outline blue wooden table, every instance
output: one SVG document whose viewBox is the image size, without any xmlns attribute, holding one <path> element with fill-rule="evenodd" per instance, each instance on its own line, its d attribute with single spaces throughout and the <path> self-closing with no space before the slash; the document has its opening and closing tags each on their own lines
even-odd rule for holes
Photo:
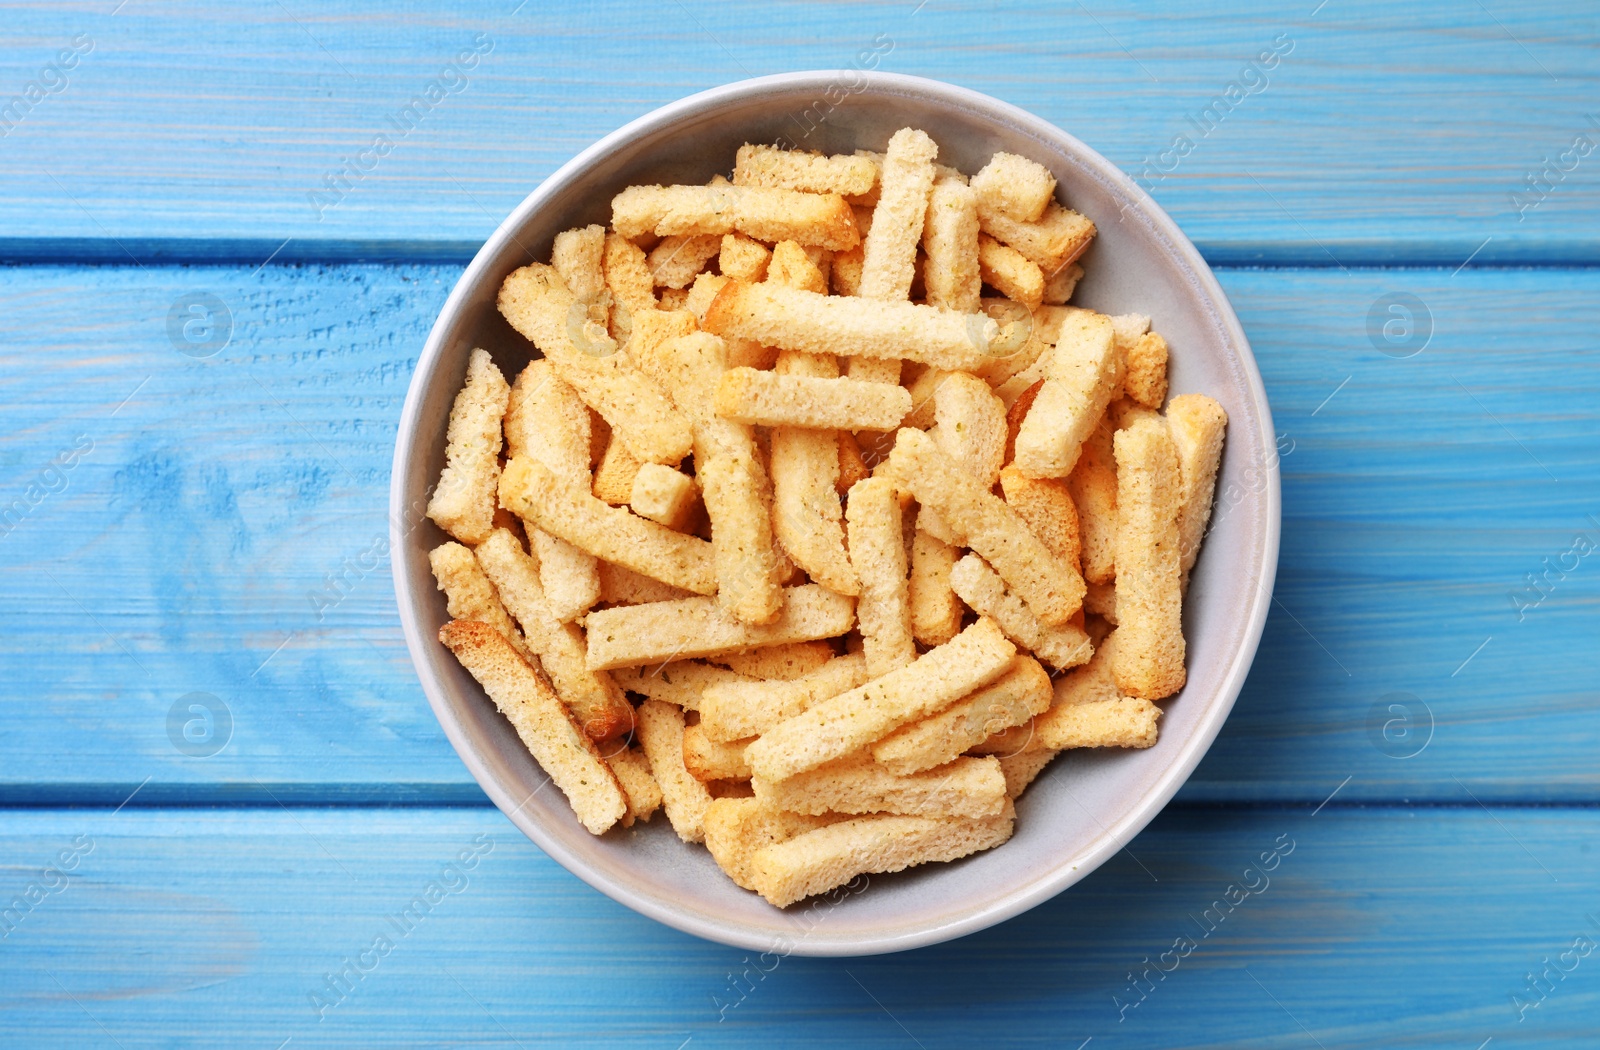
<svg viewBox="0 0 1600 1050">
<path fill-rule="evenodd" d="M 723 3 L 400 5 L 89 1 L 5 7 L 0 22 L 0 582 L 0 1046 L 614 1046 L 1493 1047 L 1588 1047 L 1600 1042 L 1600 694 L 1600 378 L 1595 325 L 1600 255 L 1600 7 L 1528 0 L 1175 3 Z M 1250 680 L 1216 746 L 1175 802 L 1115 861 L 1038 910 L 957 943 L 878 959 L 765 961 L 658 926 L 594 892 L 546 858 L 490 806 L 441 735 L 408 663 L 381 546 L 394 427 L 416 357 L 437 310 L 475 247 L 542 177 L 595 138 L 664 102 L 750 74 L 848 66 L 875 49 L 883 69 L 946 79 L 1015 102 L 1071 131 L 1138 178 L 1215 265 L 1254 345 L 1281 435 L 1284 523 L 1276 601 Z M 433 82 L 450 84 L 375 169 L 339 181 L 357 152 Z M 402 936 L 387 923 L 464 849 L 479 855 L 469 878 Z M 1283 859 L 1211 932 L 1195 920 L 1272 849 Z M 396 942 L 371 970 L 339 978 L 383 934 Z M 1414 326 L 1384 329 L 1390 302 L 1408 303 Z M 1285 55 L 1270 73 L 1248 64 L 1269 47 Z M 481 57 L 463 77 L 447 72 L 463 49 Z"/>
</svg>

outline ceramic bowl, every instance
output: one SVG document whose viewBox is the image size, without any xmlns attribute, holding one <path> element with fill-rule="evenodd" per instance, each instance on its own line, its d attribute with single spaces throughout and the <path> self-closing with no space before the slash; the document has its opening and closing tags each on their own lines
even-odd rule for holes
<svg viewBox="0 0 1600 1050">
<path fill-rule="evenodd" d="M 405 635 L 425 693 L 454 747 L 493 802 L 546 853 L 595 888 L 643 914 L 706 939 L 778 954 L 857 955 L 908 949 L 955 938 L 1017 915 L 1073 885 L 1127 844 L 1168 802 L 1205 754 L 1235 701 L 1255 653 L 1270 601 L 1280 536 L 1279 487 L 1273 425 L 1261 379 L 1238 321 L 1213 274 L 1175 223 L 1121 171 L 1076 138 L 1023 110 L 967 89 L 916 77 L 848 70 L 804 72 L 752 79 L 700 93 L 641 117 L 584 150 L 532 192 L 483 245 L 448 298 L 417 364 L 400 423 L 392 477 L 393 572 Z M 939 161 L 973 174 L 999 149 L 1036 159 L 1056 174 L 1059 200 L 1091 218 L 1100 229 L 1072 302 L 1108 313 L 1147 313 L 1171 346 L 1171 393 L 1205 392 L 1224 404 L 1229 421 L 1214 522 L 1191 581 L 1184 612 L 1189 682 L 1180 694 L 1165 701 L 1159 743 L 1146 751 L 1086 750 L 1062 754 L 1020 798 L 1015 837 L 998 849 L 953 862 L 858 880 L 850 889 L 779 910 L 726 879 L 703 848 L 680 843 L 664 817 L 594 838 L 579 825 L 559 791 L 542 789 L 547 779 L 474 680 L 435 638 L 447 610 L 430 574 L 426 552 L 446 537 L 420 514 L 442 465 L 447 418 L 472 348 L 488 348 L 509 378 L 534 352 L 498 315 L 495 296 L 505 275 L 531 261 L 548 259 L 554 235 L 573 226 L 609 222 L 611 197 L 631 184 L 701 183 L 730 168 L 741 143 L 774 142 L 832 153 L 882 148 L 893 131 L 910 126 L 929 131 L 940 147 Z"/>
</svg>

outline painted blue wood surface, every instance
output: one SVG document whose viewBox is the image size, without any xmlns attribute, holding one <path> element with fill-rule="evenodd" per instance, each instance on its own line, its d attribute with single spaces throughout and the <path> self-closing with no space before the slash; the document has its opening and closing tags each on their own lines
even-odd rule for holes
<svg viewBox="0 0 1600 1050">
<path fill-rule="evenodd" d="M 416 352 L 457 270 L 428 267 L 128 268 L 12 269 L 0 298 L 0 362 L 10 423 L 0 449 L 8 505 L 82 437 L 94 447 L 3 539 L 5 592 L 30 613 L 10 617 L 0 647 L 7 731 L 0 738 L 4 802 L 117 802 L 138 784 L 153 801 L 482 800 L 426 708 L 399 634 L 388 567 L 372 549 L 387 533 L 387 483 L 395 423 Z M 1285 522 L 1277 597 L 1259 655 L 1235 712 L 1183 798 L 1316 801 L 1348 776 L 1348 798 L 1465 800 L 1464 791 L 1499 800 L 1597 800 L 1594 620 L 1600 565 L 1586 557 L 1534 607 L 1525 577 L 1566 552 L 1579 532 L 1599 543 L 1600 443 L 1593 439 L 1600 384 L 1587 325 L 1600 281 L 1594 270 L 1225 270 L 1221 277 L 1255 346 L 1282 436 Z M 1378 352 L 1367 334 L 1368 306 L 1395 290 L 1419 296 L 1433 319 L 1427 349 L 1403 360 Z M 173 301 L 198 292 L 218 296 L 232 316 L 232 341 L 214 356 L 198 360 L 176 350 L 166 322 Z M 232 714 L 232 739 L 219 755 L 198 758 L 174 747 L 167 720 L 173 705 L 196 690 L 219 697 Z M 1371 734 L 1395 692 L 1414 697 L 1427 750 L 1403 760 Z"/>
<path fill-rule="evenodd" d="M 952 81 L 1009 100 L 1062 126 L 1141 179 L 1214 261 L 1424 262 L 1453 267 L 1481 247 L 1480 260 L 1590 261 L 1600 258 L 1600 155 L 1560 159 L 1579 134 L 1600 135 L 1596 61 L 1600 8 L 1571 2 L 1394 3 L 1348 0 L 1140 6 L 1109 0 L 1062 4 L 1044 0 L 977 6 L 940 0 L 835 4 L 701 2 L 560 4 L 506 0 L 470 9 L 431 4 L 183 4 L 162 0 L 66 9 L 51 5 L 8 9 L 0 29 L 0 99 L 25 89 L 59 50 L 81 35 L 88 51 L 57 93 L 47 93 L 0 142 L 0 255 L 56 260 L 64 237 L 83 239 L 71 249 L 104 257 L 223 256 L 254 266 L 277 248 L 281 258 L 468 256 L 507 211 L 562 161 L 628 120 L 692 92 L 757 74 L 867 64 Z M 387 121 L 432 83 L 461 49 L 493 48 L 403 137 Z M 323 209 L 308 198 L 383 130 L 396 134 L 396 147 Z M 1549 161 L 1564 167 L 1530 197 L 1526 180 Z M 1250 71 L 1246 64 L 1276 46 L 1283 52 L 1275 69 Z M 1182 156 L 1170 151 L 1181 134 L 1194 143 Z M 1222 120 L 1205 112 L 1221 96 Z"/>
<path fill-rule="evenodd" d="M 46 894 L 0 943 L 0 1009 L 7 1045 L 161 1047 L 523 1046 L 666 1047 L 1055 1047 L 1356 1048 L 1568 1047 L 1588 1045 L 1600 999 L 1600 952 L 1558 960 L 1580 935 L 1598 941 L 1593 810 L 1344 809 L 1336 802 L 1324 809 L 1172 810 L 1080 886 L 1015 920 L 948 945 L 875 959 L 825 960 L 730 950 L 670 930 L 605 899 L 548 860 L 493 809 L 325 810 L 42 812 L 10 817 L 0 829 L 6 894 L 23 889 L 62 850 L 81 852 L 64 888 Z M 1549 961 L 1572 971 L 1530 994 L 1527 974 Z M 369 970 L 328 988 L 348 960 Z M 435 906 L 411 904 L 436 879 Z M 448 872 L 464 850 L 475 868 Z"/>
<path fill-rule="evenodd" d="M 1600 1039 L 1600 954 L 1561 956 L 1581 936 L 1600 942 L 1596 842 L 1600 562 L 1571 555 L 1577 534 L 1600 540 L 1600 377 L 1592 328 L 1600 261 L 1600 154 L 1561 158 L 1577 135 L 1600 137 L 1600 8 L 1569 3 L 1152 5 L 1014 3 L 545 5 L 199 5 L 114 0 L 89 7 L 13 6 L 0 21 L 0 262 L 0 329 L 0 1046 L 807 1046 L 1569 1047 Z M 393 432 L 414 359 L 462 261 L 537 181 L 597 137 L 666 101 L 750 74 L 846 65 L 888 41 L 880 68 L 955 81 L 1016 103 L 1068 129 L 1141 179 L 1214 263 L 1255 347 L 1281 436 L 1285 525 L 1276 604 L 1239 706 L 1177 803 L 1105 869 L 1027 916 L 950 945 L 874 960 L 752 959 L 643 920 L 567 875 L 486 805 L 428 713 L 398 633 L 387 564 L 369 567 L 385 521 Z M 464 48 L 493 41 L 479 65 L 378 167 L 319 215 L 307 195 Z M 492 843 L 461 892 L 450 894 L 319 1020 L 310 994 L 473 843 Z M 1164 177 L 1145 170 L 1258 53 L 1281 39 L 1294 49 Z M 1422 302 L 1430 338 L 1414 357 L 1376 334 L 1368 311 L 1397 292 Z M 1296 845 L 1213 934 L 1193 923 L 1284 836 Z M 59 89 L 7 126 L 4 104 L 76 40 L 82 53 Z M 221 752 L 181 741 L 191 693 L 215 696 L 231 725 Z M 229 311 L 226 347 L 190 357 L 211 330 L 184 326 L 187 298 L 207 294 Z M 1198 944 L 1170 975 L 1129 982 L 1185 934 Z M 41 870 L 81 851 L 63 884 Z"/>
</svg>

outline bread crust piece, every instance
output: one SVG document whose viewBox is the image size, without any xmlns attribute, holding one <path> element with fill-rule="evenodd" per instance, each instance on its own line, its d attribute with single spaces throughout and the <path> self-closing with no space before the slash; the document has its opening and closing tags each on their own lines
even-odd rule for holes
<svg viewBox="0 0 1600 1050">
<path fill-rule="evenodd" d="M 711 739 L 729 741 L 745 739 L 759 735 L 816 704 L 862 685 L 869 678 L 864 654 L 859 653 L 837 658 L 802 677 L 791 681 L 733 681 L 708 684 L 700 695 L 700 724 Z"/>
<path fill-rule="evenodd" d="M 628 186 L 612 200 L 613 227 L 620 236 L 632 240 L 650 232 L 663 237 L 676 234 L 719 235 L 737 231 L 763 242 L 790 240 L 834 250 L 847 250 L 861 243 L 849 205 L 837 194 L 814 194 L 766 186 Z"/>
<path fill-rule="evenodd" d="M 1017 799 L 1045 768 L 1060 753 L 1054 750 L 1043 749 L 1035 751 L 999 756 L 998 758 L 1006 783 L 1006 795 L 1013 800 Z"/>
<path fill-rule="evenodd" d="M 663 805 L 674 830 L 683 842 L 701 842 L 704 836 L 703 819 L 712 799 L 705 786 L 691 774 L 684 764 L 683 747 L 684 717 L 680 708 L 662 701 L 652 699 L 644 702 L 637 710 L 637 734 L 663 798 Z"/>
<path fill-rule="evenodd" d="M 696 598 L 594 611 L 588 617 L 588 665 L 595 670 L 636 666 L 715 655 L 768 645 L 833 637 L 846 632 L 854 623 L 854 601 L 815 584 L 785 589 L 782 615 L 771 625 L 753 625 L 741 622 L 723 613 L 712 598 Z"/>
<path fill-rule="evenodd" d="M 720 655 L 713 661 L 739 673 L 764 681 L 794 681 L 805 677 L 838 658 L 831 643 L 824 639 L 765 647 L 745 652 Z"/>
<path fill-rule="evenodd" d="M 749 780 L 751 773 L 745 753 L 751 740 L 723 741 L 712 740 L 698 724 L 685 728 L 683 745 L 684 763 L 689 772 L 698 780 L 705 782 L 716 780 Z"/>
<path fill-rule="evenodd" d="M 1000 732 L 969 750 L 976 754 L 1012 755 L 1051 747 L 1050 741 L 1070 739 L 1076 721 L 1069 709 L 1079 705 L 1122 698 L 1112 674 L 1113 661 L 1117 646 L 1115 630 L 1103 639 L 1088 663 L 1055 678 L 1051 706 L 1042 714 L 1035 716 L 1031 722 Z"/>
<path fill-rule="evenodd" d="M 850 491 L 846 510 L 851 562 L 862 587 L 856 610 L 869 674 L 876 677 L 912 663 L 917 656 L 911 628 L 907 558 L 902 535 L 901 508 L 893 483 L 886 479 L 869 478 L 857 483 Z"/>
<path fill-rule="evenodd" d="M 1014 468 L 1008 467 L 1000 471 L 999 480 L 1006 503 L 1015 510 L 1037 537 L 1064 563 L 1080 566 L 1082 552 L 1080 526 L 1077 510 L 1065 483 L 1056 479 L 1032 479 Z"/>
<path fill-rule="evenodd" d="M 958 533 L 965 544 L 984 558 L 1028 606 L 1043 624 L 1064 624 L 1081 606 L 1084 584 L 1076 569 L 1055 556 L 1031 531 L 1016 512 L 941 454 L 926 433 L 902 428 L 888 462 L 895 483 L 910 490 L 924 507 L 934 507 L 947 525 Z"/>
<path fill-rule="evenodd" d="M 664 238 L 646 255 L 646 265 L 656 286 L 674 290 L 687 288 L 704 268 L 708 261 L 720 253 L 722 237 L 717 235 L 677 235 Z"/>
<path fill-rule="evenodd" d="M 683 660 L 652 667 L 624 668 L 609 672 L 620 687 L 630 692 L 671 703 L 687 711 L 701 710 L 703 693 L 713 686 L 731 684 L 755 684 L 756 680 L 738 672 L 699 661 Z"/>
<path fill-rule="evenodd" d="M 700 494 L 694 479 L 672 468 L 657 464 L 642 464 L 635 476 L 628 502 L 635 513 L 675 531 L 684 531 L 700 509 Z"/>
<path fill-rule="evenodd" d="M 501 712 L 506 716 L 533 757 L 567 797 L 583 826 L 593 834 L 601 834 L 622 819 L 628 808 L 623 789 L 591 739 L 585 735 L 553 691 L 501 634 L 484 624 L 455 619 L 440 629 L 439 638 L 482 686 Z"/>
<path fill-rule="evenodd" d="M 1056 186 L 1056 178 L 1044 166 L 1028 158 L 1005 152 L 997 152 L 971 180 L 972 188 L 990 211 L 1017 222 L 1026 223 L 1039 221 L 1052 200 Z"/>
<path fill-rule="evenodd" d="M 958 550 L 919 528 L 913 538 L 908 593 L 914 639 L 924 645 L 933 646 L 947 643 L 959 630 L 963 606 L 950 585 L 950 572 L 958 557 Z"/>
<path fill-rule="evenodd" d="M 1180 565 L 1186 589 L 1188 576 L 1197 558 L 1211 513 L 1217 472 L 1220 465 L 1227 416 L 1220 403 L 1205 395 L 1182 395 L 1173 399 L 1167 410 L 1168 426 L 1177 452 L 1182 486 L 1179 526 Z"/>
<path fill-rule="evenodd" d="M 716 386 L 715 405 L 717 416 L 742 423 L 769 426 L 789 426 L 813 429 L 888 430 L 895 429 L 911 407 L 911 394 L 900 386 L 842 378 L 818 378 L 796 375 L 784 375 L 748 368 L 733 368 L 723 373 Z"/>
<path fill-rule="evenodd" d="M 716 584 L 710 544 L 696 537 L 678 533 L 619 508 L 612 508 L 583 489 L 567 484 L 531 458 L 517 458 L 508 463 L 501 480 L 501 501 L 506 507 L 541 528 L 605 560 L 617 562 L 634 571 L 699 594 L 715 594 Z"/>
<path fill-rule="evenodd" d="M 985 235 L 979 238 L 978 258 L 982 280 L 1009 298 L 1024 305 L 1031 311 L 1041 304 L 1044 292 L 1045 278 L 1039 266 L 1015 249 Z"/>
<path fill-rule="evenodd" d="M 902 727 L 872 746 L 872 755 L 886 770 L 899 775 L 909 775 L 946 764 L 1001 731 L 1024 724 L 1048 709 L 1053 696 L 1051 678 L 1038 661 L 1025 654 L 1018 654 L 1009 669 L 997 680 L 977 690 L 940 713 Z"/>
<path fill-rule="evenodd" d="M 1000 815 L 976 820 L 959 820 L 893 815 L 870 815 L 836 823 L 757 850 L 747 864 L 752 885 L 773 905 L 781 907 L 844 884 L 860 874 L 892 872 L 923 863 L 952 860 L 1005 843 L 1014 829 L 1015 811 L 1008 799 Z"/>
<path fill-rule="evenodd" d="M 640 574 L 611 562 L 597 561 L 601 588 L 600 601 L 614 605 L 633 605 L 661 601 L 675 600 L 692 596 L 690 592 Z"/>
<path fill-rule="evenodd" d="M 537 653 L 558 694 L 591 739 L 603 740 L 631 730 L 634 710 L 606 672 L 591 672 L 585 665 L 586 644 L 582 630 L 574 624 L 560 622 L 548 606 L 535 564 L 511 532 L 498 528 L 474 553 L 507 608 L 523 627 L 528 647 Z"/>
<path fill-rule="evenodd" d="M 1001 578 L 978 555 L 968 554 L 957 562 L 951 572 L 951 585 L 962 601 L 979 613 L 994 620 L 1011 639 L 1054 667 L 1062 670 L 1087 662 L 1093 652 L 1085 631 L 1071 622 L 1055 625 L 1043 625 L 1020 598 L 1009 592 Z"/>
<path fill-rule="evenodd" d="M 895 813 L 914 816 L 979 818 L 998 815 L 1005 803 L 1005 780 L 997 761 L 991 757 L 954 759 L 941 767 L 901 776 L 864 757 L 849 756 L 776 782 L 755 776 L 752 780 L 756 800 L 775 808 L 811 815 L 830 813 Z"/>
<path fill-rule="evenodd" d="M 502 634 L 520 655 L 531 659 L 532 655 L 522 635 L 501 602 L 500 598 L 473 551 L 459 543 L 447 542 L 430 551 L 429 561 L 438 589 L 446 595 L 447 611 L 452 619 L 481 622 Z"/>
<path fill-rule="evenodd" d="M 982 281 L 979 264 L 979 226 L 976 197 L 972 189 L 955 179 L 941 177 L 935 180 L 929 199 L 923 230 L 923 246 L 927 254 L 925 280 L 928 303 L 932 305 L 965 313 L 975 313 L 980 309 Z"/>
<path fill-rule="evenodd" d="M 1149 332 L 1140 336 L 1125 354 L 1127 366 L 1124 387 L 1127 395 L 1146 407 L 1159 410 L 1166 397 L 1168 386 L 1167 368 L 1169 355 L 1167 343 L 1159 333 Z"/>
<path fill-rule="evenodd" d="M 1066 482 L 1078 514 L 1080 532 L 1083 575 L 1087 581 L 1100 584 L 1110 583 L 1115 577 L 1115 546 L 1117 511 L 1117 471 L 1113 445 L 1114 424 L 1107 418 L 1103 418 L 1085 441 L 1078 462 Z"/>
<path fill-rule="evenodd" d="M 1121 359 L 1116 353 L 1110 320 L 1092 311 L 1076 311 L 1063 322 L 1061 335 L 1050 355 L 1045 380 L 1019 430 L 1015 441 L 1015 466 L 1030 477 L 1063 477 L 1069 474 L 1079 457 L 1081 446 L 1105 411 L 1122 378 Z"/>
<path fill-rule="evenodd" d="M 750 858 L 760 849 L 836 822 L 841 818 L 825 816 L 815 817 L 775 810 L 750 797 L 715 799 L 707 809 L 703 823 L 705 844 L 720 867 L 737 884 L 746 889 L 755 889 L 749 867 Z"/>
<path fill-rule="evenodd" d="M 691 450 L 692 438 L 689 424 L 656 385 L 634 367 L 625 354 L 617 353 L 615 343 L 578 325 L 568 325 L 577 301 L 551 266 L 532 264 L 513 272 L 502 285 L 498 299 L 499 309 L 513 328 L 536 345 L 580 398 L 608 422 L 614 433 L 640 460 L 675 465 Z M 573 341 L 574 330 L 583 337 L 585 349 L 580 349 Z"/>
<path fill-rule="evenodd" d="M 1002 675 L 1017 651 L 993 622 L 982 618 L 950 642 L 929 651 L 913 663 L 849 691 L 817 703 L 764 733 L 748 752 L 753 772 L 771 780 L 782 779 L 862 749 L 900 726 L 939 711 L 956 700 Z"/>
<path fill-rule="evenodd" d="M 828 155 L 747 143 L 738 150 L 732 181 L 734 186 L 762 186 L 816 193 L 852 196 L 871 192 L 878 179 L 877 167 L 867 158 L 851 155 Z"/>
<path fill-rule="evenodd" d="M 596 224 L 568 230 L 556 235 L 553 243 L 551 263 L 569 289 L 580 302 L 593 302 L 606 290 L 604 266 L 605 227 Z"/>
<path fill-rule="evenodd" d="M 767 283 L 755 285 L 729 280 L 704 312 L 703 327 L 717 334 L 755 340 L 765 345 L 811 353 L 913 360 L 949 370 L 974 370 L 989 361 L 988 349 L 999 338 L 999 326 L 984 314 L 966 314 L 908 302 L 874 302 L 854 297 L 828 296 Z"/>
<path fill-rule="evenodd" d="M 1112 673 L 1125 694 L 1153 701 L 1176 693 L 1185 683 L 1179 531 L 1181 480 L 1177 454 L 1166 423 L 1158 417 L 1140 419 L 1114 436 L 1118 472 L 1117 585 L 1118 648 Z"/>
<path fill-rule="evenodd" d="M 740 233 L 733 232 L 722 235 L 719 247 L 719 269 L 723 276 L 754 283 L 765 279 L 772 254 L 766 246 Z M 698 275 L 694 284 L 699 287 Z"/>
<path fill-rule="evenodd" d="M 511 390 L 487 351 L 475 348 L 469 356 L 465 383 L 454 400 L 447 427 L 446 462 L 425 514 L 456 539 L 471 545 L 482 541 L 492 529 L 495 506 L 494 492 L 499 479 L 499 456 L 502 444 L 501 421 L 505 414 Z"/>
<path fill-rule="evenodd" d="M 624 748 L 605 756 L 605 760 L 622 787 L 627 804 L 627 810 L 621 822 L 623 827 L 631 827 L 635 820 L 648 821 L 662 803 L 661 791 L 651 772 L 648 759 L 641 749 Z"/>
<path fill-rule="evenodd" d="M 1071 263 L 1046 276 L 1042 303 L 1052 305 L 1063 305 L 1070 301 L 1078 283 L 1084 276 L 1085 272 L 1079 263 Z"/>
<path fill-rule="evenodd" d="M 1083 216 L 1052 201 L 1038 222 L 1023 223 L 1009 218 L 985 204 L 984 198 L 979 196 L 980 224 L 984 232 L 1016 249 L 1040 267 L 1047 278 L 1075 261 L 1088 249 L 1096 233 L 1095 224 Z"/>
</svg>

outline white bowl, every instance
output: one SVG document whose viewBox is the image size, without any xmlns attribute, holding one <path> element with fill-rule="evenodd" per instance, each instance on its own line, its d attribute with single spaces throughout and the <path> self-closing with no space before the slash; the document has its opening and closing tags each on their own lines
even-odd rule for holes
<svg viewBox="0 0 1600 1050">
<path fill-rule="evenodd" d="M 1270 601 L 1280 536 L 1279 484 L 1273 425 L 1262 383 L 1240 324 L 1212 273 L 1171 219 L 1123 173 L 1078 140 L 1031 114 L 973 91 L 917 77 L 852 71 L 814 71 L 752 79 L 697 94 L 637 119 L 583 151 L 530 194 L 479 251 L 445 304 L 418 362 L 399 426 L 391 488 L 393 568 L 402 624 L 423 688 L 450 741 L 492 801 L 543 850 L 590 885 L 643 914 L 700 937 L 774 954 L 857 955 L 909 949 L 962 936 L 1023 912 L 1072 885 L 1117 852 L 1161 810 L 1202 758 L 1235 701 L 1257 647 Z M 473 679 L 435 638 L 447 615 L 429 569 L 427 551 L 446 537 L 420 514 L 442 466 L 447 418 L 472 348 L 486 347 L 509 377 L 521 370 L 534 350 L 500 318 L 494 302 L 504 276 L 530 261 L 547 260 L 556 232 L 609 219 L 611 198 L 624 186 L 642 183 L 700 183 L 729 169 L 741 143 L 778 141 L 831 153 L 883 148 L 893 131 L 908 126 L 925 129 L 939 144 L 941 161 L 972 174 L 998 149 L 1033 158 L 1054 171 L 1060 198 L 1100 228 L 1073 301 L 1108 313 L 1147 313 L 1171 345 L 1171 391 L 1207 393 L 1222 402 L 1230 419 L 1213 527 L 1193 575 L 1184 612 L 1189 674 L 1186 689 L 1165 702 L 1159 744 L 1145 751 L 1081 751 L 1060 756 L 1019 800 L 1016 835 L 1000 848 L 959 861 L 857 880 L 852 889 L 779 910 L 726 879 L 703 848 L 680 843 L 664 818 L 596 838 L 585 831 L 546 777 Z"/>
</svg>

